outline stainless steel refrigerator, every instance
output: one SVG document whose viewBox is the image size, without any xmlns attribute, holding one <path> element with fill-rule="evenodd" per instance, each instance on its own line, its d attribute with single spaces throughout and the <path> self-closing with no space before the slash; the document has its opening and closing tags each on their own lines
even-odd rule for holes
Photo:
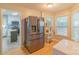
<svg viewBox="0 0 79 59">
<path fill-rule="evenodd" d="M 30 16 L 26 18 L 23 20 L 23 24 L 24 38 L 24 46 L 27 50 L 28 48 L 28 51 L 31 53 L 36 51 L 44 47 L 44 18 L 35 16 Z"/>
</svg>

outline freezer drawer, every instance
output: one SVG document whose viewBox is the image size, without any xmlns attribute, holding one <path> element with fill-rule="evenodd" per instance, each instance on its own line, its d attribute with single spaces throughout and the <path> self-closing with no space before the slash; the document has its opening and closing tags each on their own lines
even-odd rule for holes
<svg viewBox="0 0 79 59">
<path fill-rule="evenodd" d="M 42 48 L 43 46 L 44 45 L 40 43 L 42 43 L 42 39 L 40 42 L 40 39 L 36 39 L 32 40 L 31 39 L 28 43 L 27 41 L 27 49 L 28 49 L 30 53 L 34 52 Z"/>
</svg>

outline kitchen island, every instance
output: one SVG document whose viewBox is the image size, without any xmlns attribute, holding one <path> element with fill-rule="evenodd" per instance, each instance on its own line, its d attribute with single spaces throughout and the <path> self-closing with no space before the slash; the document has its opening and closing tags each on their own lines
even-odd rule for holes
<svg viewBox="0 0 79 59">
<path fill-rule="evenodd" d="M 79 55 L 79 42 L 77 42 L 65 39 L 62 39 L 60 42 L 53 46 L 54 55 Z"/>
</svg>

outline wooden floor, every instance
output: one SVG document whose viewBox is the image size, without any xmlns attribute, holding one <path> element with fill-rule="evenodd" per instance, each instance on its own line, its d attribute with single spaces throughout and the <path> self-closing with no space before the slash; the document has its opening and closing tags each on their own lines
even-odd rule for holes
<svg viewBox="0 0 79 59">
<path fill-rule="evenodd" d="M 53 55 L 53 46 L 58 43 L 61 39 L 52 39 L 52 42 L 50 43 L 45 43 L 45 44 L 44 48 L 41 49 L 31 54 L 29 54 L 29 52 L 24 48 L 22 49 L 20 48 L 10 51 L 7 53 L 5 54 L 12 55 Z"/>
</svg>

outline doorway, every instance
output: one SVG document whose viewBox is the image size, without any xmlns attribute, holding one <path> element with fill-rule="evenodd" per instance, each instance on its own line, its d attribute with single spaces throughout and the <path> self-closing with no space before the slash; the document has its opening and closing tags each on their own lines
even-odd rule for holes
<svg viewBox="0 0 79 59">
<path fill-rule="evenodd" d="M 2 15 L 2 21 L 1 19 L 2 23 L 2 40 L 1 38 L 2 42 L 2 53 L 4 54 L 9 51 L 13 49 L 19 48 L 21 45 L 20 32 L 20 13 L 16 11 L 4 9 L 2 9 L 1 13 L 2 13 L 1 17 Z"/>
</svg>

